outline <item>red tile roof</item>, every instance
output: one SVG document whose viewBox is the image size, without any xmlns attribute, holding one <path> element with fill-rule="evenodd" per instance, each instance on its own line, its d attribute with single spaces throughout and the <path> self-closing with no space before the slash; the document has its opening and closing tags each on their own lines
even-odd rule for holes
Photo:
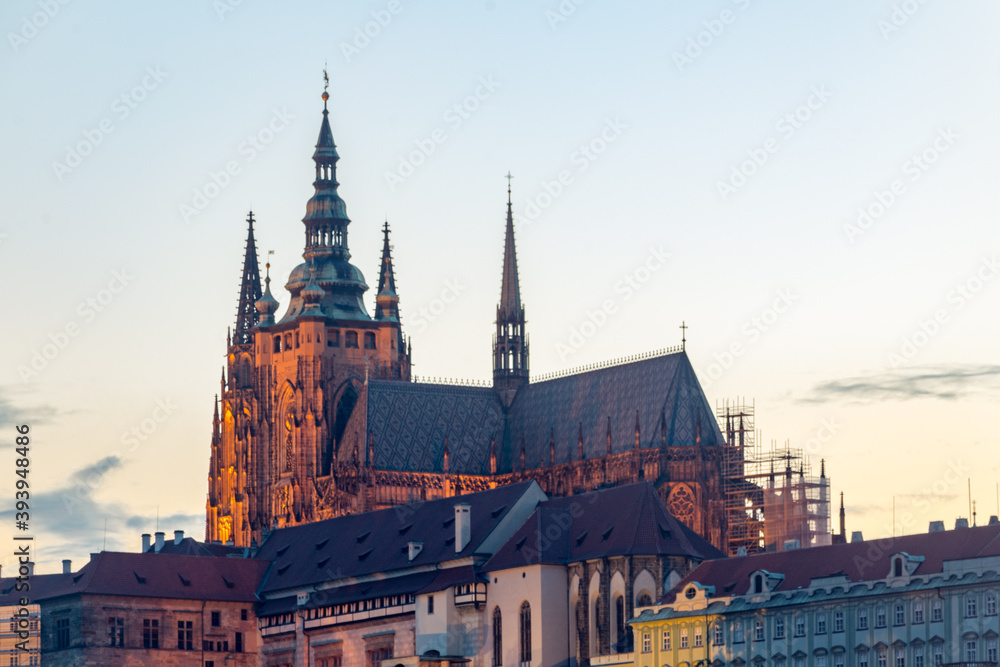
<svg viewBox="0 0 1000 667">
<path fill-rule="evenodd" d="M 714 597 L 746 594 L 750 584 L 750 575 L 759 569 L 785 577 L 773 590 L 778 593 L 809 587 L 811 579 L 832 576 L 846 576 L 850 582 L 885 579 L 890 571 L 890 556 L 901 552 L 923 559 L 911 576 L 924 576 L 942 573 L 944 562 L 1000 555 L 1000 524 L 948 531 L 902 536 L 859 542 L 707 561 L 701 564 L 664 597 L 663 603 L 672 602 L 678 592 L 692 581 L 715 588 Z"/>
<path fill-rule="evenodd" d="M 101 552 L 76 573 L 32 576 L 31 581 L 31 598 L 33 602 L 62 596 L 82 594 L 177 599 L 252 602 L 257 600 L 255 593 L 269 565 L 265 560 L 143 553 Z M 14 579 L 0 579 L 0 603 L 17 595 L 13 590 Z"/>
</svg>

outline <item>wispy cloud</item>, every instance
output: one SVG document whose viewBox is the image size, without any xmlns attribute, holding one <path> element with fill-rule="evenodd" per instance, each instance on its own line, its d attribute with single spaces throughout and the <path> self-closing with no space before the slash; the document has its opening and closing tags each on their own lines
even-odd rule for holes
<svg viewBox="0 0 1000 667">
<path fill-rule="evenodd" d="M 821 403 L 833 401 L 849 401 L 863 403 L 886 400 L 895 400 L 899 401 L 922 398 L 933 398 L 949 400 L 963 398 L 972 394 L 1000 391 L 1000 365 L 980 364 L 942 364 L 887 370 L 865 375 L 825 381 L 818 384 L 798 401 L 808 403 Z"/>
<path fill-rule="evenodd" d="M 55 407 L 47 404 L 42 404 L 30 406 L 24 406 L 12 400 L 10 387 L 0 385 L 0 430 L 15 424 L 27 424 L 32 427 L 39 424 L 49 423 L 56 417 L 57 411 Z M 0 444 L 0 449 L 5 445 Z M 23 389 L 19 389 L 23 394 Z"/>
</svg>

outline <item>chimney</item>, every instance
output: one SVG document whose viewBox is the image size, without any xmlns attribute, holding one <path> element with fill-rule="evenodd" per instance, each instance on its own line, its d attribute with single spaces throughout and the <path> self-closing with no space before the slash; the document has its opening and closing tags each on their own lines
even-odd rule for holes
<svg viewBox="0 0 1000 667">
<path fill-rule="evenodd" d="M 967 518 L 957 518 L 955 524 L 955 529 L 963 529 L 969 527 L 969 522 Z"/>
<path fill-rule="evenodd" d="M 988 525 L 996 525 L 1000 524 L 1000 517 L 999 519 L 997 515 L 991 515 L 989 519 L 989 521 Z"/>
<path fill-rule="evenodd" d="M 72 571 L 72 561 L 68 559 L 64 559 L 62 562 L 62 574 L 70 574 Z"/>
<path fill-rule="evenodd" d="M 184 538 L 184 530 L 174 530 L 174 545 L 178 547 L 183 540 Z"/>
<path fill-rule="evenodd" d="M 142 553 L 149 551 L 151 544 L 151 534 L 145 533 L 141 535 L 142 541 L 142 547 L 141 549 Z"/>
<path fill-rule="evenodd" d="M 155 532 L 155 552 L 158 553 L 160 552 L 164 545 L 165 533 L 161 531 Z"/>
<path fill-rule="evenodd" d="M 851 537 L 851 543 L 859 542 L 864 542 L 864 540 L 862 531 L 853 531 Z"/>
<path fill-rule="evenodd" d="M 423 542 L 416 541 L 412 541 L 407 543 L 408 551 L 408 561 L 411 561 L 415 559 L 423 549 Z"/>
<path fill-rule="evenodd" d="M 454 504 L 455 516 L 454 524 L 455 528 L 455 552 L 459 553 L 467 546 L 471 539 L 471 516 L 470 511 L 472 507 L 468 504 Z"/>
<path fill-rule="evenodd" d="M 945 530 L 943 521 L 930 521 L 928 533 L 942 532 Z"/>
</svg>

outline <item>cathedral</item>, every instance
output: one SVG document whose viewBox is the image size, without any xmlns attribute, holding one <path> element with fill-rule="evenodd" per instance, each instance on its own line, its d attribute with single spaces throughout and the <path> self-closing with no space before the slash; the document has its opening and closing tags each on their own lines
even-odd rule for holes
<svg viewBox="0 0 1000 667">
<path fill-rule="evenodd" d="M 270 288 L 269 264 L 262 291 L 252 212 L 249 219 L 237 319 L 227 342 L 227 356 L 213 422 L 206 516 L 206 540 L 242 546 L 258 544 L 275 528 L 535 480 L 549 496 L 568 496 L 644 480 L 650 481 L 674 515 L 722 551 L 727 551 L 729 532 L 724 504 L 724 438 L 683 347 L 535 381 L 530 378 L 525 306 L 521 303 L 509 186 L 500 294 L 495 323 L 492 387 L 414 382 L 411 378 L 411 345 L 403 332 L 387 222 L 381 228 L 383 243 L 373 314 L 362 301 L 369 288 L 361 271 L 350 261 L 347 206 L 338 193 L 336 150 L 324 91 L 322 118 L 315 152 L 315 192 L 306 204 L 304 261 L 292 271 L 285 286 L 290 299 L 283 315 Z"/>
</svg>

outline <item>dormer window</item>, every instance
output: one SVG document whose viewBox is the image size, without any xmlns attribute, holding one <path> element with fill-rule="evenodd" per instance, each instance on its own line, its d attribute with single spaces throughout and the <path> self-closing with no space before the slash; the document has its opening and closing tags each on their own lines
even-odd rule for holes
<svg viewBox="0 0 1000 667">
<path fill-rule="evenodd" d="M 903 561 L 902 557 L 897 557 L 894 559 L 893 570 L 893 577 L 903 577 Z"/>
<path fill-rule="evenodd" d="M 754 593 L 759 594 L 763 593 L 763 574 L 758 574 L 754 576 Z"/>
</svg>

